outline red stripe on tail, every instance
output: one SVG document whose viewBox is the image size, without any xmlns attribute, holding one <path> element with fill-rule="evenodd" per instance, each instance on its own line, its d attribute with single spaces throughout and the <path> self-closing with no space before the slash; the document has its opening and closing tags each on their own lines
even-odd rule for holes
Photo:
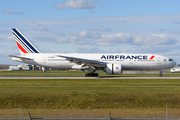
<svg viewBox="0 0 180 120">
<path fill-rule="evenodd" d="M 17 41 L 16 42 L 20 50 L 24 53 L 28 53 Z"/>
</svg>

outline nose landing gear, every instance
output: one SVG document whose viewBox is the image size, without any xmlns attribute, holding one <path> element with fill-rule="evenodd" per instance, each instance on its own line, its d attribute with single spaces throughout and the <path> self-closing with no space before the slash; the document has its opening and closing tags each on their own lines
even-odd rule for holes
<svg viewBox="0 0 180 120">
<path fill-rule="evenodd" d="M 159 76 L 162 77 L 163 75 L 163 71 L 161 69 L 160 72 Z"/>
</svg>

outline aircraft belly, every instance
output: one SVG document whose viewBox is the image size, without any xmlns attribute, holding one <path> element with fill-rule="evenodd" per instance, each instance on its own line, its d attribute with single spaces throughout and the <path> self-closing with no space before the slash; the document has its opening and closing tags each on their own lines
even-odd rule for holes
<svg viewBox="0 0 180 120">
<path fill-rule="evenodd" d="M 131 62 L 123 64 L 122 65 L 124 70 L 159 70 L 161 66 L 161 64 L 157 64 L 156 62 L 152 61 L 133 61 L 135 62 Z"/>
<path fill-rule="evenodd" d="M 59 63 L 60 67 L 60 68 L 65 69 L 70 69 L 72 67 L 72 63 L 71 65 L 69 61 L 63 61 L 62 63 L 62 61 Z"/>
<path fill-rule="evenodd" d="M 48 64 L 46 66 L 48 67 L 60 69 L 71 69 L 71 67 L 75 64 L 72 64 L 68 61 L 58 61 L 56 62 L 48 62 Z"/>
<path fill-rule="evenodd" d="M 122 62 L 122 69 L 127 70 L 141 70 L 142 68 L 142 63 L 135 61 L 126 61 Z"/>
</svg>

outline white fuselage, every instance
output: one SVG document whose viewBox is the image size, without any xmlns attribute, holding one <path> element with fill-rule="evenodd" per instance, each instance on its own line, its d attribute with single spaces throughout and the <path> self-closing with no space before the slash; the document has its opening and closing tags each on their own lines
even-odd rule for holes
<svg viewBox="0 0 180 120">
<path fill-rule="evenodd" d="M 67 58 L 59 57 L 60 55 L 64 56 L 68 56 L 72 57 L 85 59 L 90 60 L 103 62 L 109 64 L 107 63 L 117 64 L 121 64 L 122 68 L 122 70 L 158 70 L 171 68 L 176 65 L 176 62 L 175 62 L 171 59 L 170 58 L 158 55 L 146 54 L 75 54 L 52 54 L 35 53 L 31 53 L 22 55 L 20 56 L 24 57 L 29 58 L 32 60 L 25 59 L 21 60 L 23 59 L 13 58 L 13 60 L 14 60 L 30 64 L 46 67 L 52 68 L 63 69 L 81 69 L 81 65 L 80 65 L 65 59 Z M 104 69 L 105 66 L 100 64 L 97 66 L 95 67 L 98 69 Z"/>
</svg>

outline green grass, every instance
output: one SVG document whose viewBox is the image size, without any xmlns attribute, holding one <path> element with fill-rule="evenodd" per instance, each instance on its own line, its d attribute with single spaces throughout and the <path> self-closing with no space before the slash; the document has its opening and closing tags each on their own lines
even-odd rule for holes
<svg viewBox="0 0 180 120">
<path fill-rule="evenodd" d="M 34 108 L 43 109 L 131 109 L 129 108 L 138 109 L 164 109 L 166 105 L 166 103 L 168 103 L 168 107 L 176 109 L 180 108 L 179 101 L 179 94 L 155 93 L 157 94 L 151 93 L 143 93 L 139 94 L 131 93 L 114 93 L 108 94 L 110 93 L 102 94 L 98 93 L 94 94 L 90 94 L 86 93 L 87 94 L 80 94 L 75 92 L 71 94 L 60 94 L 54 93 L 40 94 L 28 94 L 30 95 L 17 93 L 15 94 L 4 94 L 0 96 L 1 97 L 0 102 L 0 108 L 3 109 L 7 109 L 18 108 L 19 104 L 21 103 L 22 108 L 25 109 L 36 109 Z"/>
<path fill-rule="evenodd" d="M 79 79 L 70 80 L 72 79 L 48 80 L 50 79 L 42 80 L 31 80 L 33 79 L 22 80 L 16 79 L 10 80 L 0 79 L 0 109 L 13 109 L 18 108 L 20 102 L 23 109 L 85 109 L 164 109 L 167 102 L 169 108 L 174 109 L 180 109 L 180 79 L 145 79 L 131 79 L 133 80 L 127 79 Z"/>
<path fill-rule="evenodd" d="M 3 77 L 8 77 L 6 76 L 11 77 L 23 77 L 25 76 L 36 77 L 34 76 L 39 77 L 37 76 L 41 77 L 44 76 L 42 77 L 46 77 L 50 76 L 48 77 L 55 76 L 53 77 L 62 76 L 85 76 L 85 72 L 79 71 L 72 71 L 56 70 L 48 70 L 47 72 L 43 72 L 39 70 L 31 71 L 27 71 L 23 70 L 21 71 L 0 71 L 0 76 Z"/>
<path fill-rule="evenodd" d="M 52 77 L 52 76 L 54 77 L 69 76 L 73 77 L 80 76 L 78 77 L 85 76 L 86 72 L 87 73 L 89 72 L 76 71 L 72 71 L 56 70 L 49 70 L 46 72 L 42 72 L 38 70 L 32 71 L 27 71 L 23 70 L 25 71 L 0 71 L 0 77 L 22 77 L 26 76 L 31 77 L 36 77 L 34 76 L 39 77 L 37 76 L 42 77 Z M 137 76 L 157 76 L 158 78 L 159 74 L 129 74 L 113 75 L 108 75 L 102 71 L 95 71 L 100 74 L 99 75 L 100 77 L 109 76 L 128 76 L 132 77 Z M 180 76 L 180 74 L 176 73 L 171 73 L 173 74 L 165 74 L 162 76 Z M 154 71 L 158 73 L 160 71 Z M 163 73 L 167 73 L 169 72 L 165 72 Z"/>
<path fill-rule="evenodd" d="M 53 87 L 57 86 L 64 87 L 85 87 L 89 86 L 92 87 L 129 87 L 146 87 L 144 88 L 149 87 L 157 86 L 161 87 L 165 86 L 168 89 L 167 87 L 180 86 L 180 80 L 178 79 L 0 79 L 0 87 L 5 86 L 48 86 Z"/>
</svg>

